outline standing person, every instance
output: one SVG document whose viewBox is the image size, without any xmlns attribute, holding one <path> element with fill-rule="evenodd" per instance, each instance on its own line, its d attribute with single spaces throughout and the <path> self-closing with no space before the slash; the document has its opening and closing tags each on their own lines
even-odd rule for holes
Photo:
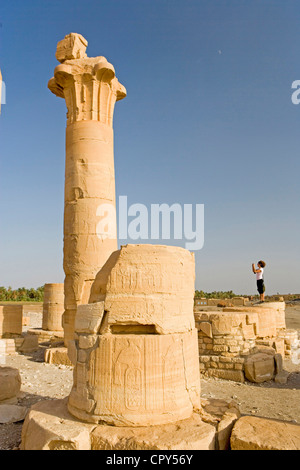
<svg viewBox="0 0 300 470">
<path fill-rule="evenodd" d="M 257 289 L 260 295 L 260 302 L 264 302 L 264 295 L 265 290 L 264 279 L 264 269 L 266 265 L 265 261 L 260 260 L 257 265 L 257 268 L 255 268 L 255 264 L 253 262 L 252 266 L 252 270 L 255 275 L 256 273 Z"/>
</svg>

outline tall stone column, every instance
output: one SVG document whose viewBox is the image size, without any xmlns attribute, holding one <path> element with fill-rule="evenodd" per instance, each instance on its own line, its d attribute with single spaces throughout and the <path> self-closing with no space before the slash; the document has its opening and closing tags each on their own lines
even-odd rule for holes
<svg viewBox="0 0 300 470">
<path fill-rule="evenodd" d="M 89 302 L 90 288 L 100 267 L 103 266 L 113 251 L 117 250 L 117 236 L 115 219 L 115 236 L 108 238 L 99 238 L 96 228 L 99 221 L 97 210 L 101 204 L 112 204 L 115 208 L 115 185 L 113 135 L 113 115 L 115 103 L 126 96 L 126 90 L 117 80 L 113 66 L 103 57 L 87 58 L 86 53 L 87 42 L 81 35 L 72 33 L 57 44 L 56 59 L 62 63 L 55 68 L 54 76 L 48 83 L 49 89 L 57 96 L 65 99 L 67 108 L 65 184 L 64 233 L 65 310 L 63 319 L 65 346 L 73 338 L 75 317 L 77 306 Z"/>
</svg>

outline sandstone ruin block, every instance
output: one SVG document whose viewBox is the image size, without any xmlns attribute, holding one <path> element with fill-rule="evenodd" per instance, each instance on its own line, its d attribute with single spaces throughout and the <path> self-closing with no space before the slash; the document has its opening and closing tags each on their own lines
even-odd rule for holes
<svg viewBox="0 0 300 470">
<path fill-rule="evenodd" d="M 18 352 L 25 353 L 29 353 L 35 351 L 39 348 L 38 337 L 34 335 L 27 334 L 23 336 L 23 340 L 19 347 L 18 348 Z"/>
<path fill-rule="evenodd" d="M 246 378 L 254 382 L 268 380 L 275 377 L 277 381 L 286 382 L 288 374 L 282 371 L 274 373 L 275 368 L 274 353 L 280 354 L 284 357 L 293 348 L 288 343 L 298 344 L 298 339 L 294 339 L 294 330 L 290 333 L 285 329 L 283 321 L 285 302 L 266 302 L 266 304 L 238 307 L 228 307 L 217 310 L 194 311 L 194 315 L 198 331 L 199 353 L 201 374 L 242 382 L 245 380 L 245 374 L 247 369 Z M 255 353 L 265 353 L 271 350 L 273 355 L 273 360 L 263 360 L 258 356 L 254 356 Z M 260 349 L 255 351 L 254 347 Z M 265 351 L 261 350 L 265 347 Z"/>
<path fill-rule="evenodd" d="M 285 313 L 285 309 L 286 305 L 284 301 L 278 301 L 276 302 L 266 302 L 260 305 L 261 308 L 265 308 L 275 310 L 276 314 L 276 328 L 279 329 L 285 329 L 286 327 Z"/>
<path fill-rule="evenodd" d="M 71 361 L 66 353 L 66 348 L 64 347 L 52 347 L 54 348 L 49 348 L 45 350 L 45 354 L 44 359 L 46 363 L 59 365 L 63 365 L 72 366 L 72 362 Z"/>
<path fill-rule="evenodd" d="M 9 367 L 0 367 L 0 404 L 5 401 L 16 397 L 20 391 L 21 385 L 21 378 L 18 369 L 13 368 Z"/>
<path fill-rule="evenodd" d="M 274 379 L 275 369 L 275 364 L 273 355 L 258 353 L 249 356 L 245 361 L 245 376 L 249 381 L 259 383 Z"/>
<path fill-rule="evenodd" d="M 60 41 L 57 45 L 56 58 L 58 61 L 62 63 L 67 60 L 75 59 L 79 59 L 87 57 L 86 53 L 85 53 L 88 43 L 85 38 L 81 35 L 76 33 L 71 33 L 68 35 L 66 35 L 64 39 Z"/>
<path fill-rule="evenodd" d="M 93 427 L 77 421 L 73 419 L 71 415 L 67 412 L 66 399 L 64 400 L 52 400 L 40 402 L 34 405 L 30 410 L 25 420 L 22 430 L 22 435 L 21 450 L 91 450 L 91 441 L 90 434 Z"/>
<path fill-rule="evenodd" d="M 100 327 L 103 319 L 104 311 L 104 302 L 97 302 L 95 303 L 82 305 L 78 306 L 75 322 L 75 330 L 78 334 L 83 333 L 90 334 L 99 333 Z"/>
<path fill-rule="evenodd" d="M 22 333 L 22 323 L 23 309 L 22 305 L 7 305 L 3 306 L 0 306 L 0 338 L 10 338 L 16 336 L 20 336 Z"/>
<path fill-rule="evenodd" d="M 193 312 L 194 276 L 194 258 L 192 254 L 183 248 L 154 245 L 128 245 L 121 248 L 118 259 L 111 271 L 107 284 L 104 309 L 108 312 L 108 324 L 112 332 L 129 325 L 152 328 L 152 333 L 165 334 L 184 332 L 194 328 L 195 322 Z"/>
<path fill-rule="evenodd" d="M 38 403 L 32 407 L 26 418 L 22 431 L 22 437 L 21 450 L 153 450 L 215 450 L 215 428 L 209 424 L 204 423 L 198 415 L 194 413 L 189 419 L 175 424 L 169 424 L 161 426 L 145 427 L 118 427 L 106 425 L 98 425 L 79 422 L 67 411 L 66 400 L 52 400 Z"/>
<path fill-rule="evenodd" d="M 276 336 L 277 332 L 282 329 L 286 329 L 285 316 L 285 302 L 266 302 L 261 304 L 253 306 L 237 307 L 227 307 L 223 310 L 226 312 L 239 312 L 243 313 L 246 312 L 256 316 L 256 335 L 260 337 L 272 336 Z"/>
<path fill-rule="evenodd" d="M 244 416 L 237 421 L 233 428 L 231 436 L 231 450 L 300 450 L 300 426 L 292 423 L 268 419 L 249 416 Z"/>
<path fill-rule="evenodd" d="M 149 450 L 153 451 L 172 450 L 216 450 L 215 428 L 207 423 L 203 422 L 198 414 L 194 413 L 191 417 L 186 420 L 173 424 L 166 424 L 161 426 L 139 427 L 126 427 L 98 426 L 92 433 L 91 438 L 93 450 L 105 450 L 116 449 L 115 444 L 117 442 L 117 450 Z"/>
<path fill-rule="evenodd" d="M 195 330 L 184 334 L 162 335 L 100 335 L 99 340 L 99 346 L 91 352 L 77 359 L 74 387 L 69 398 L 69 411 L 81 420 L 92 422 L 104 422 L 117 426 L 142 426 L 163 424 L 189 418 L 193 411 L 193 406 L 199 409 L 199 390 L 200 384 L 197 351 L 197 335 Z M 78 354 L 83 350 L 79 349 Z"/>
</svg>

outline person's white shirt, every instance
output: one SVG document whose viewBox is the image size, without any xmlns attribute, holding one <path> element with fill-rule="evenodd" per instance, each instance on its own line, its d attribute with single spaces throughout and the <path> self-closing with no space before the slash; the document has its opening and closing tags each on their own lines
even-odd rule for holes
<svg viewBox="0 0 300 470">
<path fill-rule="evenodd" d="M 256 280 L 260 280 L 264 278 L 263 277 L 264 270 L 261 266 L 260 268 L 259 266 L 260 272 L 257 272 L 256 275 Z"/>
</svg>

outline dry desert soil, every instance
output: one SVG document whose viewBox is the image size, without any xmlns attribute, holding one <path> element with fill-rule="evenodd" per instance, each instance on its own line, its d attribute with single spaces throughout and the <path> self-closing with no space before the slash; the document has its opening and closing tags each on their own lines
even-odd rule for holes
<svg viewBox="0 0 300 470">
<path fill-rule="evenodd" d="M 203 398 L 217 398 L 229 400 L 234 399 L 239 405 L 242 415 L 251 415 L 284 420 L 300 424 L 300 364 L 295 364 L 288 360 L 284 360 L 284 367 L 290 374 L 286 385 L 277 384 L 273 381 L 260 384 L 247 383 L 243 384 L 212 378 L 201 378 L 201 390 Z M 6 356 L 6 366 L 18 368 L 22 379 L 21 393 L 17 403 L 28 408 L 39 401 L 66 397 L 69 393 L 72 386 L 72 368 L 67 366 L 59 366 L 43 363 L 44 351 L 42 347 L 38 351 L 29 355 Z M 22 422 L 17 423 L 0 425 L 0 450 L 18 450 L 21 439 Z M 286 318 L 287 328 L 297 329 L 300 335 L 300 302 L 287 305 L 286 312 Z M 32 313 L 30 317 L 30 327 L 40 328 L 42 319 L 40 314 Z"/>
</svg>

